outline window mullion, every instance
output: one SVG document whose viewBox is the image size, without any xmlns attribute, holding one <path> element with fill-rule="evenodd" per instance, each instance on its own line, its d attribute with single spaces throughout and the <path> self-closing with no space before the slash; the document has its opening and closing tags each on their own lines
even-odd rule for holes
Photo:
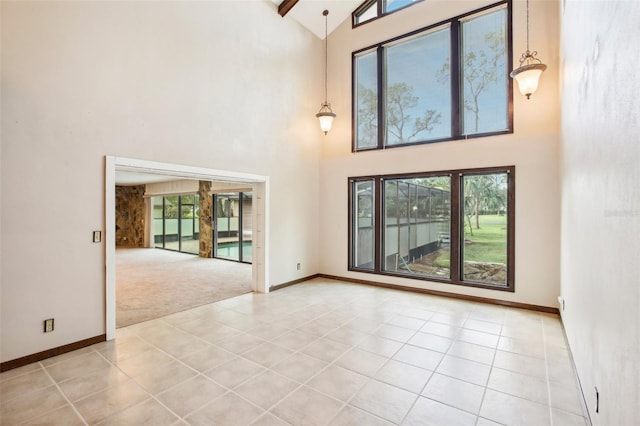
<svg viewBox="0 0 640 426">
<path fill-rule="evenodd" d="M 451 51 L 450 75 L 451 77 L 451 134 L 454 139 L 461 135 L 462 106 L 461 105 L 462 94 L 461 89 L 461 67 L 462 65 L 460 56 L 461 52 L 460 44 L 461 36 L 461 26 L 458 20 L 451 21 L 450 33 L 451 41 L 450 45 Z"/>
<path fill-rule="evenodd" d="M 461 184 L 462 178 L 462 174 L 457 173 L 450 175 L 450 180 L 451 190 L 450 195 L 451 199 L 450 230 L 450 278 L 452 282 L 460 282 L 461 272 L 460 260 L 461 258 L 461 239 L 464 234 L 461 230 L 461 226 L 464 226 L 464 221 L 462 217 L 463 213 L 463 209 L 461 206 L 464 202 L 462 191 L 463 189 Z"/>
<path fill-rule="evenodd" d="M 514 291 L 515 276 L 515 207 L 515 167 L 511 167 L 506 169 L 507 175 L 507 218 L 508 222 L 507 233 L 507 284 L 511 291 Z"/>
<path fill-rule="evenodd" d="M 181 252 L 182 250 L 182 201 L 181 203 L 182 197 L 178 195 L 178 216 L 177 214 L 178 220 L 178 251 Z"/>
<path fill-rule="evenodd" d="M 218 229 L 218 216 L 219 212 L 218 205 L 218 195 L 212 193 L 212 207 L 213 221 L 212 244 L 212 257 L 216 258 L 217 256 Z"/>
<path fill-rule="evenodd" d="M 162 206 L 162 227 L 163 231 L 162 240 L 162 248 L 165 249 L 166 247 L 166 197 L 162 197 L 163 201 Z"/>
<path fill-rule="evenodd" d="M 376 178 L 374 181 L 374 210 L 375 212 L 372 225 L 374 230 L 374 269 L 377 274 L 384 270 L 384 268 L 382 264 L 383 254 L 382 255 L 384 241 L 383 234 L 384 236 L 383 211 L 384 206 L 383 203 L 383 194 L 384 178 Z"/>
<path fill-rule="evenodd" d="M 243 192 L 239 192 L 238 221 L 238 261 L 241 262 L 243 261 L 243 209 L 244 197 Z"/>
<path fill-rule="evenodd" d="M 378 96 L 377 100 L 378 104 L 378 145 L 378 149 L 384 149 L 385 144 L 386 126 L 385 114 L 386 114 L 384 105 L 386 100 L 385 79 L 386 79 L 385 72 L 385 54 L 383 45 L 377 48 L 377 84 Z"/>
</svg>

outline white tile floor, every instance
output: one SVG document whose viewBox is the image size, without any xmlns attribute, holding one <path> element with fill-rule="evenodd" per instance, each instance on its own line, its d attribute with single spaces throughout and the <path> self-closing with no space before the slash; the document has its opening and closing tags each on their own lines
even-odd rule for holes
<svg viewBox="0 0 640 426">
<path fill-rule="evenodd" d="M 555 315 L 319 279 L 265 295 L 248 294 L 117 330 L 117 339 L 0 374 L 0 424 L 5 425 L 29 424 L 204 425 L 390 425 L 483 425 L 502 424 L 525 425 L 588 425 L 560 322 Z"/>
</svg>

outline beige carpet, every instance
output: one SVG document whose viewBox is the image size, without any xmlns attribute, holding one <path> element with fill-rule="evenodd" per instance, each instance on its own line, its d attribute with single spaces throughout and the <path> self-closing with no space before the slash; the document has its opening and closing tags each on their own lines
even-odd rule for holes
<svg viewBox="0 0 640 426">
<path fill-rule="evenodd" d="M 118 328 L 137 323 L 242 294 L 252 292 L 252 265 L 222 260 L 201 258 L 193 255 L 158 249 L 116 249 L 116 324 Z"/>
</svg>

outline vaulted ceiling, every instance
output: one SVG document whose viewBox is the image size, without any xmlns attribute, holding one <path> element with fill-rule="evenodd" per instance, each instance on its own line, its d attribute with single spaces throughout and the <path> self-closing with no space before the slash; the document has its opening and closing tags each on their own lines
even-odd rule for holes
<svg viewBox="0 0 640 426">
<path fill-rule="evenodd" d="M 346 19 L 351 19 L 351 14 L 364 0 L 271 0 L 278 6 L 280 15 L 283 15 L 283 19 L 291 19 L 295 20 L 308 29 L 322 40 L 325 36 L 325 19 L 322 13 L 325 9 L 329 11 L 327 22 L 327 26 L 329 34 L 339 26 Z"/>
</svg>

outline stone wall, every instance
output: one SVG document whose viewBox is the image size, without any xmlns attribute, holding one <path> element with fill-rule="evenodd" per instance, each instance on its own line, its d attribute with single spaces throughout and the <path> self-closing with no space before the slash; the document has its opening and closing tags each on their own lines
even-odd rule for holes
<svg viewBox="0 0 640 426">
<path fill-rule="evenodd" d="M 135 186 L 116 186 L 116 247 L 144 247 L 145 215 L 145 204 L 143 196 L 145 192 L 145 185 L 139 185 Z"/>
<path fill-rule="evenodd" d="M 212 182 L 208 181 L 199 181 L 199 198 L 200 202 L 199 221 L 199 257 L 212 258 L 213 256 L 213 208 L 212 195 L 210 194 Z"/>
</svg>

